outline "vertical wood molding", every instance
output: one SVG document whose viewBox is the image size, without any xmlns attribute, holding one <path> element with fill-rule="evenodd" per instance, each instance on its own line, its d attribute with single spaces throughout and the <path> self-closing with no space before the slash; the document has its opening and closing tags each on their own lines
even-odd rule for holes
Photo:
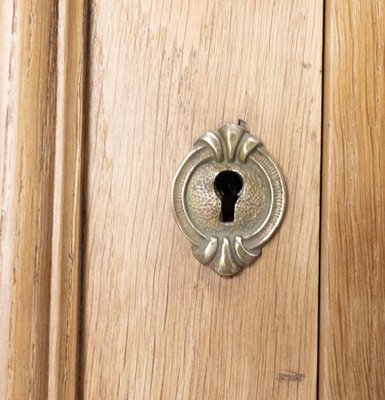
<svg viewBox="0 0 385 400">
<path fill-rule="evenodd" d="M 384 56 L 385 30 L 385 2 L 376 0 L 358 1 L 331 0 L 326 2 L 325 79 L 324 89 L 323 175 L 322 210 L 320 356 L 319 391 L 320 399 L 385 399 L 385 233 L 385 60 Z"/>
<path fill-rule="evenodd" d="M 81 204 L 82 185 L 81 187 L 83 148 L 82 144 L 84 120 L 85 45 L 86 19 L 85 1 L 73 1 L 60 0 L 59 5 L 58 34 L 58 54 L 57 73 L 58 77 L 57 94 L 57 109 L 56 126 L 53 231 L 50 327 L 49 398 L 71 399 L 75 398 L 77 371 L 78 347 L 78 333 L 81 251 Z"/>
<path fill-rule="evenodd" d="M 79 294 L 82 138 L 83 132 L 84 42 L 85 27 L 84 1 L 16 1 L 6 0 L 0 4 L 0 89 L 1 93 L 0 114 L 1 131 L 0 142 L 1 213 L 0 218 L 0 307 L 2 322 L 0 326 L 0 398 L 48 398 L 53 399 L 74 398 L 76 389 L 77 343 Z"/>
</svg>

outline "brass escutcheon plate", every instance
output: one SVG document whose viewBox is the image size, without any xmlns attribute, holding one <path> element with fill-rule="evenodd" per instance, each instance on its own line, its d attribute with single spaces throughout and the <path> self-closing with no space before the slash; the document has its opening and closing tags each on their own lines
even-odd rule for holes
<svg viewBox="0 0 385 400">
<path fill-rule="evenodd" d="M 240 272 L 242 268 L 251 264 L 261 253 L 261 248 L 272 236 L 283 218 L 286 201 L 286 189 L 282 172 L 260 141 L 253 137 L 243 126 L 236 124 L 227 124 L 215 131 L 207 132 L 196 141 L 192 150 L 179 167 L 173 183 L 172 194 L 173 209 L 177 224 L 191 242 L 194 256 L 203 264 L 209 266 L 221 276 L 230 277 Z"/>
</svg>

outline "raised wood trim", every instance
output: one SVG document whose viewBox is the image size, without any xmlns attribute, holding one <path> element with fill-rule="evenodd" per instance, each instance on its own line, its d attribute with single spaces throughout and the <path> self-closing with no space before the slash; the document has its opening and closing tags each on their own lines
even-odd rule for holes
<svg viewBox="0 0 385 400">
<path fill-rule="evenodd" d="M 83 99 L 85 56 L 85 1 L 50 0 L 39 2 L 29 0 L 18 2 L 7 0 L 0 4 L 0 93 L 0 123 L 4 134 L 0 136 L 1 219 L 0 224 L 0 305 L 2 322 L 0 326 L 0 398 L 46 398 L 55 399 L 74 398 L 76 389 L 79 302 L 81 193 L 83 117 Z"/>
<path fill-rule="evenodd" d="M 385 267 L 385 174 L 385 60 L 384 56 L 385 20 L 385 5 L 383 1 L 370 0 L 358 2 L 352 1 L 332 0 L 326 2 L 326 20 L 324 94 L 323 170 L 322 207 L 320 356 L 319 389 L 320 399 L 385 399 Z"/>
</svg>

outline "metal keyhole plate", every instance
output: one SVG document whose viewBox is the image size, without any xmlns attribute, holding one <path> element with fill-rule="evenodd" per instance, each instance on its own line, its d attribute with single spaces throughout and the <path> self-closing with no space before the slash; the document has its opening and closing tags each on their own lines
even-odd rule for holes
<svg viewBox="0 0 385 400">
<path fill-rule="evenodd" d="M 260 142 L 247 132 L 245 128 L 236 124 L 227 124 L 215 131 L 206 133 L 197 140 L 193 151 L 189 153 L 181 165 L 174 180 L 172 197 L 174 213 L 178 225 L 192 243 L 194 256 L 204 265 L 208 265 L 222 276 L 233 276 L 259 256 L 263 245 L 270 239 L 282 220 L 286 202 L 286 192 L 283 174 Z"/>
</svg>

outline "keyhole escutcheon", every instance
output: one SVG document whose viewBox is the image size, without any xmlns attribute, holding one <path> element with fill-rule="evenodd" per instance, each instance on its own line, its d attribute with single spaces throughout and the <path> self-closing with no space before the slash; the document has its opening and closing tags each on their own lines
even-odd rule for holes
<svg viewBox="0 0 385 400">
<path fill-rule="evenodd" d="M 219 173 L 216 177 L 214 183 L 215 190 L 217 194 L 221 201 L 221 207 L 220 222 L 234 222 L 234 217 L 235 205 L 241 194 L 243 187 L 243 180 L 240 174 L 234 171 L 227 170 Z"/>
</svg>

